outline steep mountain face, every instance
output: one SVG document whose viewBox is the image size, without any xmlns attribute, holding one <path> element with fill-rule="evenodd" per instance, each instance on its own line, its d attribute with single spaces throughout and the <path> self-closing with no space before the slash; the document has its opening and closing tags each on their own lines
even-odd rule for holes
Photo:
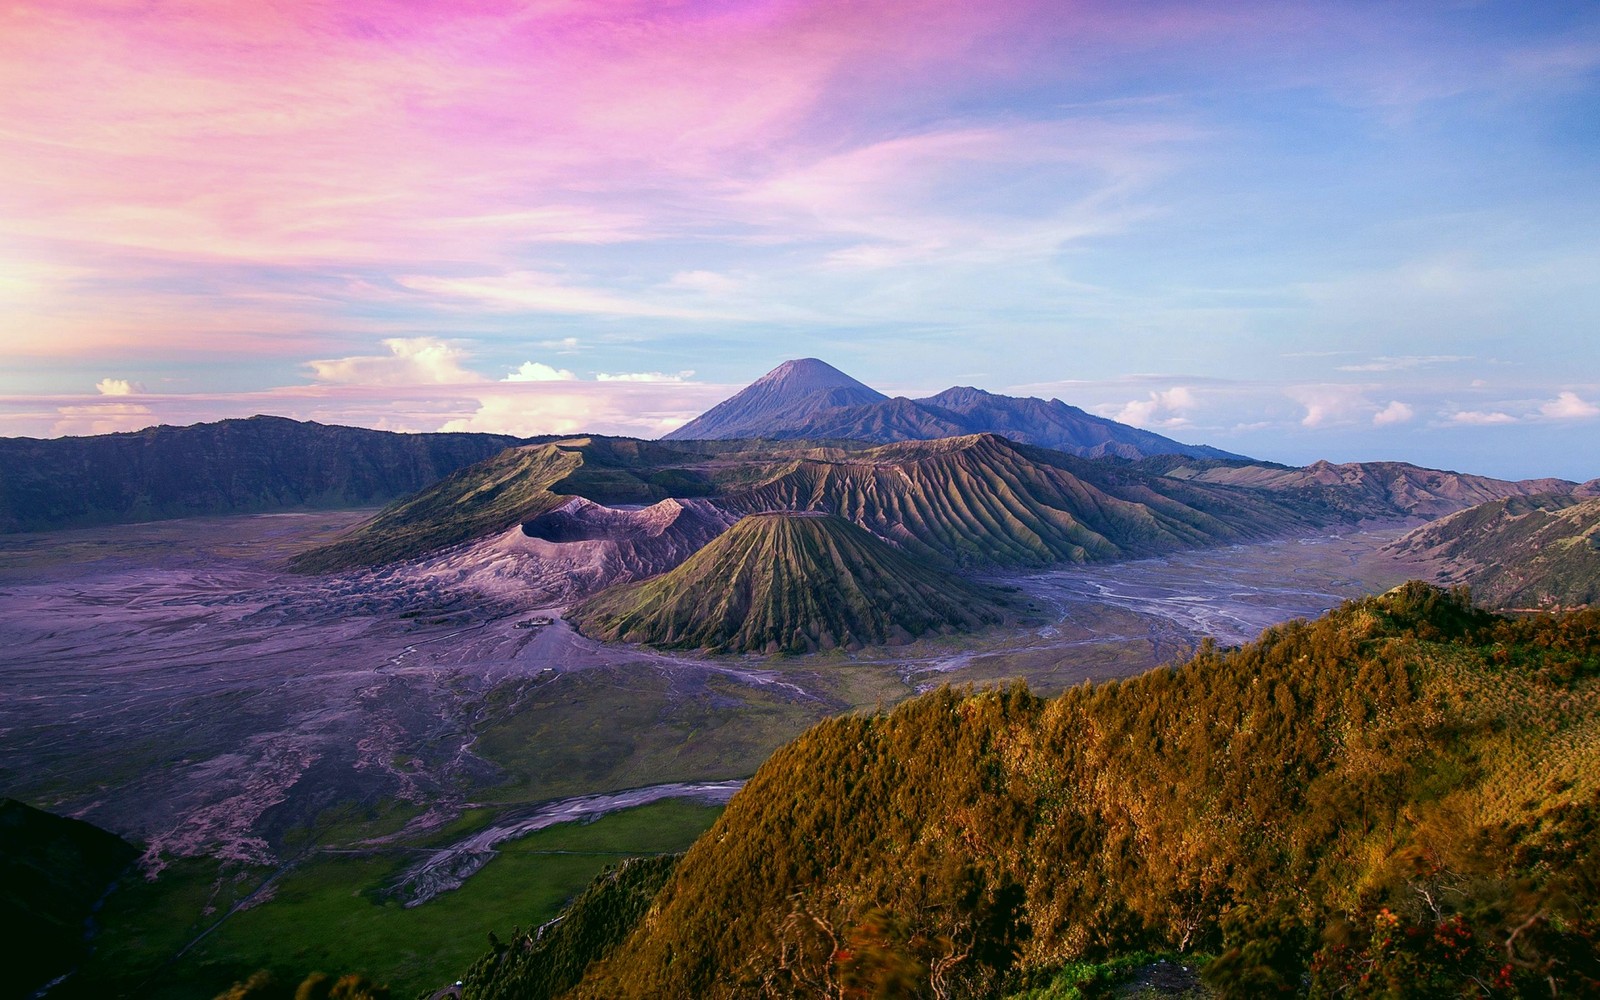
<svg viewBox="0 0 1600 1000">
<path fill-rule="evenodd" d="M 419 490 L 453 471 L 479 461 L 517 442 L 509 436 L 473 434 L 401 434 L 260 416 L 184 427 L 161 426 L 137 432 L 43 440 L 26 438 L 0 439 L 0 533 L 181 517 L 375 504 Z"/>
<path fill-rule="evenodd" d="M 820 412 L 882 401 L 887 397 L 819 360 L 809 358 L 787 361 L 736 394 L 682 427 L 664 436 L 663 440 L 724 439 L 773 437 L 767 431 L 773 428 L 799 426 Z"/>
<path fill-rule="evenodd" d="M 1475 599 L 1491 607 L 1529 609 L 1600 605 L 1600 498 L 1565 493 L 1492 500 L 1420 527 L 1390 545 L 1390 552 L 1439 563 L 1442 582 L 1470 584 Z"/>
<path fill-rule="evenodd" d="M 747 516 L 676 569 L 653 579 L 612 588 L 581 604 L 569 616 L 583 633 L 597 638 L 721 652 L 801 652 L 908 641 L 924 634 L 969 630 L 1002 620 L 996 599 L 979 588 L 909 558 L 858 526 L 834 515 L 778 512 Z"/>
<path fill-rule="evenodd" d="M 1167 480 L 1039 449 L 1026 449 L 991 434 L 933 441 L 893 444 L 829 460 L 799 460 L 765 483 L 719 499 L 719 504 L 735 511 L 816 510 L 838 514 L 897 544 L 903 551 L 960 566 L 1041 566 L 1063 561 L 1080 562 L 1128 558 L 1278 534 L 1324 522 L 1312 511 L 1301 511 L 1248 491 Z"/>
<path fill-rule="evenodd" d="M 746 389 L 666 437 L 673 440 L 740 438 L 847 440 L 883 443 L 994 433 L 1015 441 L 1086 457 L 1141 458 L 1154 455 L 1174 454 L 1203 459 L 1242 457 L 1210 447 L 1184 444 L 1154 433 L 1092 415 L 1056 400 L 1007 397 L 968 387 L 954 387 L 927 399 L 888 398 L 815 359 L 787 362 Z"/>
<path fill-rule="evenodd" d="M 1256 463 L 1184 463 L 1169 459 L 1158 459 L 1140 466 L 1161 471 L 1165 476 L 1196 482 L 1241 486 L 1296 495 L 1315 503 L 1363 517 L 1393 517 L 1397 514 L 1435 518 L 1487 501 L 1505 497 L 1572 491 L 1576 484 L 1557 479 L 1507 481 L 1449 471 L 1427 469 L 1400 462 L 1377 462 L 1334 464 L 1322 460 L 1302 468 Z"/>
<path fill-rule="evenodd" d="M 108 832 L 84 822 L 52 815 L 11 799 L 0 799 L 0 921 L 7 939 L 7 995 L 25 996 L 70 969 L 84 949 L 85 920 L 116 877 L 139 855 L 136 848 Z"/>
<path fill-rule="evenodd" d="M 1205 974 L 1229 995 L 1464 995 L 1493 980 L 1508 995 L 1591 995 L 1600 985 L 1600 856 L 1592 849 L 1600 826 L 1600 613 L 1497 619 L 1427 585 L 1410 584 L 1387 595 L 1350 603 L 1315 622 L 1287 622 L 1238 651 L 1204 650 L 1188 664 L 1038 700 L 1020 687 L 969 696 L 942 689 L 884 714 L 841 717 L 821 724 L 772 756 L 678 865 L 624 944 L 590 967 L 572 997 L 899 996 L 1072 996 L 1074 960 L 1146 949 L 1200 950 L 1219 955 Z M 494 970 L 480 965 L 473 995 L 493 995 Z"/>
</svg>

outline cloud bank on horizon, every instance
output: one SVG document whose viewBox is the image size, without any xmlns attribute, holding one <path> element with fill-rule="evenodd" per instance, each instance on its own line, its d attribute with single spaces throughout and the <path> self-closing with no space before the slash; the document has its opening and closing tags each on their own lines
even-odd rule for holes
<svg viewBox="0 0 1600 1000">
<path fill-rule="evenodd" d="M 51 0 L 0 9 L 0 434 L 91 433 L 260 412 L 397 429 L 662 434 L 789 356 L 819 356 L 885 391 L 921 394 L 955 383 L 1050 396 L 1176 437 L 1279 460 L 1394 458 L 1505 475 L 1600 476 L 1600 132 L 1600 10 L 1590 3 L 994 3 L 786 0 L 273 4 Z"/>
</svg>

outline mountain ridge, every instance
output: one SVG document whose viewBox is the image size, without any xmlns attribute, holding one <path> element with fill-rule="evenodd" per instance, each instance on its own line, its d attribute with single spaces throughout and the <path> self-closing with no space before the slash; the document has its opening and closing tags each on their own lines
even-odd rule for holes
<svg viewBox="0 0 1600 1000">
<path fill-rule="evenodd" d="M 1146 458 L 1153 455 L 1176 454 L 1199 458 L 1245 458 L 1210 446 L 1185 444 L 1158 434 L 1093 415 L 1057 400 L 1005 396 L 959 385 L 925 398 L 887 397 L 817 359 L 796 359 L 782 364 L 704 414 L 664 436 L 663 440 L 722 439 L 740 437 L 775 439 L 850 440 L 884 443 L 996 432 L 1019 442 L 1088 457 Z"/>
</svg>

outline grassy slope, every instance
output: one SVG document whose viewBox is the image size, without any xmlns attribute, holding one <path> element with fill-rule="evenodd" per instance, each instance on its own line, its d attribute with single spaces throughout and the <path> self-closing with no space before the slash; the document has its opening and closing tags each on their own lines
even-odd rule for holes
<svg viewBox="0 0 1600 1000">
<path fill-rule="evenodd" d="M 682 648 L 702 647 L 720 652 L 775 651 L 797 652 L 907 640 L 932 632 L 972 629 L 1002 619 L 995 600 L 978 587 L 916 562 L 863 529 L 839 517 L 781 514 L 749 515 L 672 571 L 646 581 L 615 587 L 583 603 L 571 617 L 590 636 Z"/>
<path fill-rule="evenodd" d="M 1471 584 L 1475 597 L 1491 606 L 1521 608 L 1586 606 L 1600 603 L 1600 499 L 1551 494 L 1531 497 L 1515 497 L 1482 504 L 1419 528 L 1395 543 L 1397 552 L 1447 561 L 1447 581 Z"/>
<path fill-rule="evenodd" d="M 1511 928 L 1532 918 L 1513 948 L 1512 978 L 1600 976 L 1594 958 L 1600 882 L 1592 841 L 1600 819 L 1600 611 L 1569 619 L 1499 620 L 1468 610 L 1440 591 L 1412 584 L 1399 593 L 1350 603 L 1317 622 L 1282 625 L 1236 653 L 1205 652 L 1185 665 L 1040 701 L 1019 688 L 969 697 L 942 690 L 883 715 L 826 721 L 775 755 L 685 858 L 645 922 L 616 954 L 593 970 L 577 996 L 732 996 L 760 988 L 812 996 L 853 977 L 908 975 L 921 996 L 936 981 L 986 994 L 1086 956 L 1152 947 L 1220 949 L 1215 975 L 1246 995 L 1301 982 L 1308 969 L 1329 989 L 1361 969 L 1418 983 L 1497 975 Z M 1433 946 L 1461 925 L 1476 935 L 1450 959 Z"/>
</svg>

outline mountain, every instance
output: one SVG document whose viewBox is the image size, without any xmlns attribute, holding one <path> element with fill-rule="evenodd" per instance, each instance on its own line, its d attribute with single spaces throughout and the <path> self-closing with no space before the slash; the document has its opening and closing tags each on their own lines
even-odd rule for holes
<svg viewBox="0 0 1600 1000">
<path fill-rule="evenodd" d="M 828 514 L 781 511 L 747 516 L 678 567 L 658 577 L 609 589 L 577 606 L 568 616 L 584 634 L 597 638 L 721 652 L 801 652 L 909 641 L 925 634 L 972 630 L 1002 620 L 996 599 L 978 587 L 914 561 L 859 526 Z"/>
<path fill-rule="evenodd" d="M 1301 468 L 1256 462 L 1220 462 L 1188 463 L 1172 458 L 1159 458 L 1139 463 L 1139 468 L 1193 482 L 1246 487 L 1291 495 L 1357 517 L 1391 518 L 1397 515 L 1435 518 L 1497 498 L 1572 491 L 1577 485 L 1559 478 L 1508 481 L 1450 471 L 1428 469 L 1400 462 L 1372 462 L 1335 464 L 1323 460 Z"/>
<path fill-rule="evenodd" d="M 975 694 L 939 689 L 886 713 L 846 715 L 821 723 L 771 757 L 681 860 L 621 945 L 590 965 L 571 998 L 790 996 L 1072 996 L 1097 961 L 1142 951 L 1215 954 L 1204 975 L 1225 996 L 1478 996 L 1493 981 L 1495 995 L 1595 995 L 1600 986 L 1600 852 L 1600 611 L 1501 619 L 1473 609 L 1460 596 L 1416 583 L 1347 604 L 1314 622 L 1290 621 L 1238 650 L 1204 649 L 1188 663 L 1039 699 L 1020 686 Z M 466 994 L 501 996 L 498 966 L 479 963 Z"/>
<path fill-rule="evenodd" d="M 1436 561 L 1440 566 L 1442 582 L 1470 584 L 1475 599 L 1493 607 L 1525 609 L 1600 605 L 1600 497 L 1569 494 L 1547 494 L 1496 499 L 1421 526 L 1388 546 L 1390 551 L 1413 558 Z"/>
<path fill-rule="evenodd" d="M 1513 483 L 1389 463 L 1297 469 L 1256 463 L 1164 458 L 1132 463 L 1084 459 L 989 434 L 935 440 L 821 448 L 801 442 L 656 442 L 586 436 L 518 447 L 461 471 L 390 507 L 343 538 L 295 559 L 295 568 L 313 572 L 359 568 L 428 556 L 433 568 L 492 590 L 525 584 L 553 602 L 672 567 L 667 564 L 744 514 L 789 510 L 833 513 L 862 526 L 913 558 L 948 567 L 1024 567 L 1145 557 L 1191 548 L 1307 533 L 1333 526 L 1454 511 L 1473 497 L 1515 495 L 1555 481 Z M 577 499 L 593 504 L 568 512 L 594 526 L 584 538 L 547 534 L 533 523 Z M 683 498 L 646 516 L 609 505 L 660 504 L 669 497 Z"/>
<path fill-rule="evenodd" d="M 485 542 L 474 550 L 446 553 L 439 568 L 467 575 L 516 551 L 547 564 L 516 569 L 552 596 L 583 592 L 586 586 L 628 577 L 598 575 L 564 584 L 550 576 L 593 555 L 566 540 L 516 530 L 578 497 L 603 504 L 657 502 L 670 495 L 701 500 L 694 515 L 704 525 L 722 511 L 728 524 L 742 514 L 789 510 L 835 513 L 866 528 L 913 557 L 950 567 L 1027 566 L 1128 558 L 1306 531 L 1351 520 L 1344 512 L 1296 495 L 1170 478 L 1118 463 L 1107 463 L 1019 445 L 992 434 L 929 441 L 912 441 L 869 448 L 814 448 L 798 442 L 644 442 L 627 439 L 577 438 L 515 448 L 455 474 L 384 511 L 334 543 L 296 557 L 294 568 L 310 572 L 350 569 L 427 556 L 460 544 Z"/>
<path fill-rule="evenodd" d="M 576 497 L 510 528 L 423 561 L 423 571 L 436 580 L 447 580 L 483 595 L 503 597 L 522 606 L 558 604 L 593 593 L 605 587 L 656 575 L 679 565 L 734 523 L 738 517 L 703 499 L 665 499 L 647 507 L 618 509 Z"/>
<path fill-rule="evenodd" d="M 786 362 L 740 392 L 664 438 L 673 440 L 745 438 L 835 440 L 852 440 L 882 443 L 993 433 L 1015 441 L 1086 457 L 1138 458 L 1172 453 L 1200 459 L 1238 459 L 1242 457 L 1215 448 L 1186 444 L 1086 412 L 1058 401 L 1004 396 L 969 387 L 954 387 L 926 399 L 889 398 L 814 358 Z"/>
<path fill-rule="evenodd" d="M 487 458 L 518 440 L 507 436 L 479 434 L 404 434 L 260 416 L 180 427 L 161 426 L 135 432 L 52 439 L 0 438 L 0 533 L 183 517 L 376 504 L 419 490 L 452 471 Z"/>
<path fill-rule="evenodd" d="M 4 927 L 8 955 L 6 996 L 27 996 L 54 978 L 68 972 L 85 948 L 85 922 L 115 879 L 139 856 L 136 848 L 110 833 L 85 822 L 52 815 L 11 799 L 0 799 L 0 926 Z"/>
<path fill-rule="evenodd" d="M 818 359 L 807 358 L 786 361 L 738 393 L 676 430 L 664 436 L 663 440 L 723 439 L 775 437 L 766 431 L 772 427 L 800 426 L 819 413 L 838 408 L 881 402 L 888 398 Z"/>
<path fill-rule="evenodd" d="M 800 459 L 768 481 L 716 501 L 734 511 L 817 510 L 836 513 L 899 545 L 905 551 L 959 566 L 1031 566 L 1131 558 L 1291 532 L 1327 522 L 1316 509 L 1304 509 L 1257 491 L 1191 483 L 1135 473 L 1127 468 L 1017 444 L 992 434 L 929 441 L 902 442 L 826 459 Z"/>
<path fill-rule="evenodd" d="M 672 497 L 692 498 L 761 478 L 793 456 L 775 457 L 766 452 L 745 453 L 741 442 L 723 446 L 689 443 L 669 445 L 631 439 L 583 436 L 515 447 L 454 473 L 411 496 L 396 502 L 334 542 L 301 554 L 290 563 L 300 572 L 325 572 L 369 567 L 423 556 L 460 544 L 509 533 L 522 524 L 580 498 L 601 505 L 655 503 Z M 559 545 L 564 541 L 539 537 L 537 528 L 530 538 Z M 513 537 L 504 542 L 521 546 Z M 803 450 L 797 454 L 826 453 Z"/>
</svg>

